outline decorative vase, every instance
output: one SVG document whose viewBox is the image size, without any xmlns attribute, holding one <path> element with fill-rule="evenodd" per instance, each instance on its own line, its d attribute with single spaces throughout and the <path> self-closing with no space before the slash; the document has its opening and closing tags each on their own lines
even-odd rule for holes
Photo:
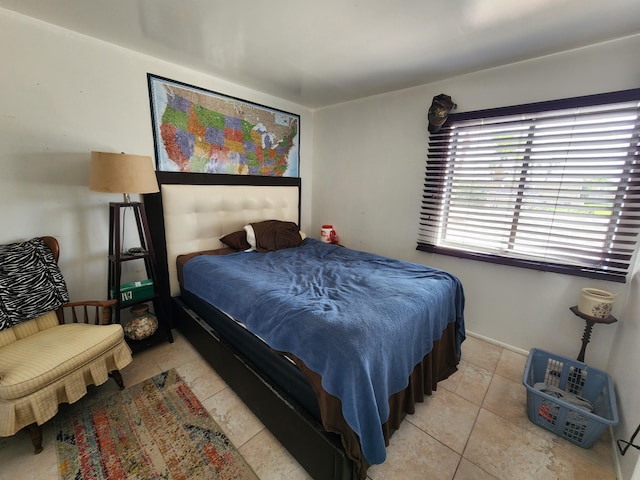
<svg viewBox="0 0 640 480">
<path fill-rule="evenodd" d="M 583 288 L 577 309 L 584 314 L 596 318 L 603 319 L 608 318 L 611 314 L 613 304 L 614 304 L 616 295 L 612 293 L 594 288 Z"/>
<path fill-rule="evenodd" d="M 153 335 L 156 331 L 158 327 L 158 321 L 155 315 L 149 312 L 149 307 L 146 303 L 129 308 L 132 318 L 123 328 L 125 335 L 132 340 L 143 340 Z"/>
</svg>

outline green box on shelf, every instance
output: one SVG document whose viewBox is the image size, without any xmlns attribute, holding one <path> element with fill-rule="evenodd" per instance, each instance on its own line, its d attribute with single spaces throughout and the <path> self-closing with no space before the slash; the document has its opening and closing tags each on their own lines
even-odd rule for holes
<svg viewBox="0 0 640 480">
<path fill-rule="evenodd" d="M 150 279 L 143 280 L 122 284 L 120 285 L 120 303 L 125 304 L 132 303 L 150 297 L 154 295 L 154 288 L 153 281 Z M 113 298 L 115 293 L 113 287 L 110 294 Z"/>
</svg>

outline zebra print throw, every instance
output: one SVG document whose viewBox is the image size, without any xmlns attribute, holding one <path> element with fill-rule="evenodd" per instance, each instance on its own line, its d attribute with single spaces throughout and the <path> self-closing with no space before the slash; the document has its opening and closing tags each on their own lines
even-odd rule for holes
<svg viewBox="0 0 640 480">
<path fill-rule="evenodd" d="M 41 238 L 34 238 L 28 241 L 4 245 L 0 245 L 0 330 L 10 328 L 21 322 L 35 318 L 45 313 L 56 309 L 69 300 L 66 284 L 50 249 Z"/>
</svg>

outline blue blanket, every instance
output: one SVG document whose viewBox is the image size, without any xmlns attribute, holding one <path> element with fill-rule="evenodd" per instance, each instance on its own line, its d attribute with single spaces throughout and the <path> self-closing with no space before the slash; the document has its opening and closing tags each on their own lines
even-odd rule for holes
<svg viewBox="0 0 640 480">
<path fill-rule="evenodd" d="M 185 264 L 183 272 L 186 289 L 244 323 L 250 331 L 261 337 L 274 349 L 296 355 L 312 370 L 320 374 L 325 390 L 341 399 L 344 418 L 359 437 L 365 459 L 371 464 L 382 463 L 386 457 L 382 426 L 389 416 L 388 398 L 405 388 L 413 368 L 431 351 L 433 342 L 440 337 L 448 323 L 457 322 L 457 354 L 464 339 L 464 295 L 461 283 L 455 276 L 441 270 L 306 239 L 302 246 L 265 253 L 242 252 L 224 256 L 197 256 Z"/>
</svg>

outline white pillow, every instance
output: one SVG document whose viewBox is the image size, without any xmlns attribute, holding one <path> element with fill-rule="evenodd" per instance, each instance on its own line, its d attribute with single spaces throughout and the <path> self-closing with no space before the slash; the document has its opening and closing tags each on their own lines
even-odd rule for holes
<svg viewBox="0 0 640 480">
<path fill-rule="evenodd" d="M 246 252 L 255 251 L 256 249 L 256 239 L 254 230 L 252 226 L 250 225 L 245 225 L 243 228 L 246 233 L 246 237 L 247 241 L 251 247 L 248 249 L 244 251 Z"/>
</svg>

